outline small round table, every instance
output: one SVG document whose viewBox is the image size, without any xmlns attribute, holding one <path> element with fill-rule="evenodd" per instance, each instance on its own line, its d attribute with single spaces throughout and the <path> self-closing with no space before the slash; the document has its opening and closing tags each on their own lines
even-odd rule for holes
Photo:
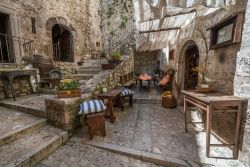
<svg viewBox="0 0 250 167">
<path fill-rule="evenodd" d="M 150 87 L 151 81 L 153 78 L 153 77 L 147 74 L 142 74 L 144 75 L 140 75 L 138 78 L 138 79 L 140 83 L 140 92 L 141 90 L 143 81 L 148 81 L 148 88 L 147 86 L 148 91 L 150 91 Z"/>
</svg>

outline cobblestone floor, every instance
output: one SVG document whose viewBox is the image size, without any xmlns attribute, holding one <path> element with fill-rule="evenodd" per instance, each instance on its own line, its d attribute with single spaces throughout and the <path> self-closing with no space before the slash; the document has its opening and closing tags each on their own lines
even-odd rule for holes
<svg viewBox="0 0 250 167">
<path fill-rule="evenodd" d="M 82 139 L 73 137 L 72 139 L 63 146 L 36 166 L 37 167 L 161 167 L 156 165 L 138 160 L 125 156 L 117 154 L 103 150 L 92 147 L 82 144 Z"/>
<path fill-rule="evenodd" d="M 116 109 L 118 118 L 115 124 L 112 124 L 107 121 L 107 135 L 105 138 L 99 137 L 95 137 L 94 141 L 109 143 L 129 147 L 135 149 L 177 158 L 191 160 L 205 164 L 218 167 L 222 167 L 226 166 L 230 167 L 247 166 L 246 164 L 242 164 L 236 160 L 227 160 L 211 158 L 207 158 L 205 154 L 205 134 L 203 131 L 202 127 L 196 127 L 191 124 L 188 125 L 189 133 L 184 133 L 184 123 L 183 114 L 176 109 L 166 109 L 161 106 L 161 104 L 136 104 L 133 109 L 127 107 L 123 113 Z M 211 155 L 216 156 L 231 157 L 232 151 L 226 148 L 217 148 L 215 149 L 211 149 Z M 142 90 L 137 97 L 140 98 L 149 98 L 148 92 Z M 80 136 L 88 140 L 86 127 L 85 130 L 80 131 Z M 160 97 L 159 90 L 152 89 L 151 93 L 153 92 L 154 96 L 158 98 Z M 220 143 L 213 135 L 210 140 L 214 143 Z M 133 89 L 138 91 L 138 88 Z"/>
</svg>

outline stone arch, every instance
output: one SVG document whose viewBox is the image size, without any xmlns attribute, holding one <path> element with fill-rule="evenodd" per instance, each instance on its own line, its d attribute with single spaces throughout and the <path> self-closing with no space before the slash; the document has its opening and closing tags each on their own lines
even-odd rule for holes
<svg viewBox="0 0 250 167">
<path fill-rule="evenodd" d="M 57 61 L 74 62 L 75 58 L 74 57 L 75 43 L 74 41 L 76 36 L 76 32 L 75 30 L 67 19 L 63 17 L 52 17 L 48 19 L 46 23 L 46 29 L 52 40 L 52 49 L 53 47 L 52 57 L 54 57 L 54 60 Z M 59 26 L 62 31 L 62 38 L 65 33 L 67 33 L 68 38 L 71 38 L 67 41 L 69 42 L 62 41 L 60 42 L 66 43 L 70 42 L 70 48 L 58 46 L 55 45 L 54 40 L 53 33 L 53 29 L 55 26 Z M 62 55 L 58 56 L 57 54 L 55 57 L 55 53 L 63 53 L 64 49 L 66 54 L 69 56 Z M 64 59 L 60 60 L 58 59 L 58 57 L 62 57 Z M 59 49 L 60 51 L 60 52 L 58 51 Z"/>
<path fill-rule="evenodd" d="M 74 38 L 76 34 L 75 28 L 74 30 L 73 26 L 70 23 L 66 18 L 59 16 L 61 17 L 52 17 L 47 20 L 46 25 L 46 30 L 50 32 L 51 32 L 51 31 L 54 26 L 55 25 L 57 24 L 62 26 L 66 29 L 70 31 L 72 34 Z"/>
<path fill-rule="evenodd" d="M 195 31 L 192 36 L 194 37 L 190 38 L 186 38 L 179 41 L 183 41 L 177 46 L 177 50 L 179 50 L 176 52 L 177 60 L 175 67 L 176 72 L 175 75 L 176 76 L 174 81 L 173 88 L 173 93 L 177 99 L 181 99 L 182 98 L 177 98 L 181 96 L 181 91 L 184 87 L 184 61 L 185 51 L 189 45 L 194 44 L 196 44 L 200 55 L 199 64 L 200 64 L 205 61 L 205 60 L 207 56 L 207 52 L 208 52 L 206 44 L 206 39 L 202 37 L 202 35 L 199 31 Z M 179 104 L 181 104 L 181 101 L 178 101 Z"/>
</svg>

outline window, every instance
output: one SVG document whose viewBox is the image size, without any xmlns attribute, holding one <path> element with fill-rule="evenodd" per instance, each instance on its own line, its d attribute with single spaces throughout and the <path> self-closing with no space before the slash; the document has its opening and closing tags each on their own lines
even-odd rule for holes
<svg viewBox="0 0 250 167">
<path fill-rule="evenodd" d="M 239 13 L 233 15 L 223 20 L 217 24 L 208 29 L 212 30 L 211 31 L 210 40 L 210 49 L 214 49 L 225 46 L 230 45 L 241 42 L 241 37 L 243 22 L 243 16 L 244 18 L 243 12 L 239 12 Z"/>
</svg>

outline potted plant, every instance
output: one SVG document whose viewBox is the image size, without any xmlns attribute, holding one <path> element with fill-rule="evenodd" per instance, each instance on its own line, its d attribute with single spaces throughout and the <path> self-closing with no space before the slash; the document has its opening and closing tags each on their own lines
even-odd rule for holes
<svg viewBox="0 0 250 167">
<path fill-rule="evenodd" d="M 118 63 L 121 59 L 121 53 L 118 51 L 114 51 L 112 54 L 112 60 L 114 61 L 118 61 Z"/>
</svg>

